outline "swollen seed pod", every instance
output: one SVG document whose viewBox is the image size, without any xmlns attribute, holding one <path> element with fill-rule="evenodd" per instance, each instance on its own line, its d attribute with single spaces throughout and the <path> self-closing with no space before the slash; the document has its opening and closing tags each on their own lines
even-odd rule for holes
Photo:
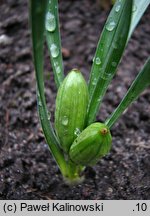
<svg viewBox="0 0 150 216">
<path fill-rule="evenodd" d="M 55 121 L 55 127 L 56 133 L 60 141 L 60 144 L 64 152 L 68 153 L 71 145 L 72 144 L 74 140 L 78 135 L 75 131 L 81 131 L 84 129 L 87 110 L 88 100 L 88 90 L 86 82 L 83 77 L 79 70 L 73 69 L 67 76 L 64 80 L 58 91 L 57 97 L 56 100 Z"/>
<path fill-rule="evenodd" d="M 69 155 L 72 161 L 76 163 L 76 164 L 85 165 L 92 165 L 96 164 L 99 159 L 105 155 L 110 151 L 111 145 L 112 140 L 109 128 L 104 124 L 102 123 L 93 123 L 84 130 L 82 132 L 74 141 L 70 148 Z"/>
</svg>

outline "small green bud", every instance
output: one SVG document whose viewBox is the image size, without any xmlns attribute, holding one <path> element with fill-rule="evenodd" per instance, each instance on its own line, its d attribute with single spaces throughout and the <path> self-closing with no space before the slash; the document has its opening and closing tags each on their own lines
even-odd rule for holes
<svg viewBox="0 0 150 216">
<path fill-rule="evenodd" d="M 61 146 L 64 151 L 64 152 L 68 153 L 71 145 L 79 133 L 84 129 L 85 125 L 85 120 L 87 111 L 88 99 L 88 90 L 86 82 L 83 77 L 79 70 L 75 69 L 73 69 L 66 77 L 63 82 L 58 91 L 57 97 L 56 100 L 55 123 L 55 129 L 58 137 L 60 141 Z"/>
<path fill-rule="evenodd" d="M 112 140 L 109 128 L 104 124 L 102 123 L 93 123 L 84 130 L 82 132 L 74 141 L 70 148 L 69 154 L 72 161 L 76 163 L 76 164 L 85 165 L 94 165 L 99 159 L 105 155 L 110 151 L 111 145 Z"/>
</svg>

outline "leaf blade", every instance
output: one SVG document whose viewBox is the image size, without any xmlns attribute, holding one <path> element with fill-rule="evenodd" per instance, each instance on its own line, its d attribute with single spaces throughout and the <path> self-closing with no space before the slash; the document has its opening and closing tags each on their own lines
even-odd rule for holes
<svg viewBox="0 0 150 216">
<path fill-rule="evenodd" d="M 47 0 L 40 0 L 34 1 L 36 0 L 30 0 L 30 8 L 29 6 L 30 12 L 30 22 L 32 34 L 31 33 L 32 37 L 33 57 L 37 84 L 37 94 L 39 115 L 41 123 L 41 124 L 45 138 L 54 157 L 56 161 L 61 169 L 65 169 L 62 167 L 65 167 L 65 162 L 63 154 L 58 145 L 58 142 L 51 124 L 49 121 L 48 111 L 47 109 L 44 91 L 44 87 L 43 66 L 43 53 L 44 33 L 44 29 L 45 15 L 47 3 Z"/>
<path fill-rule="evenodd" d="M 88 116 L 87 125 L 91 124 L 95 120 L 96 114 L 99 108 L 105 93 L 111 80 L 115 74 L 117 67 L 119 63 L 125 47 L 128 36 L 131 21 L 132 7 L 132 0 L 121 0 L 123 1 L 118 0 L 113 7 L 107 20 L 103 30 L 96 50 L 95 59 L 92 66 L 90 79 L 89 82 L 89 87 L 90 101 L 88 109 Z M 100 57 L 100 64 L 96 64 L 96 60 Z M 113 29 L 113 21 L 116 25 Z M 119 12 L 118 9 L 116 9 L 119 8 Z M 96 80 L 96 84 L 95 81 L 93 81 Z"/>
<path fill-rule="evenodd" d="M 133 9 L 133 13 L 131 23 L 129 34 L 128 39 L 129 40 L 133 32 L 140 20 L 145 11 L 149 5 L 150 4 L 150 0 L 134 0 Z"/>
<path fill-rule="evenodd" d="M 131 85 L 126 94 L 116 109 L 109 118 L 105 122 L 110 129 L 115 123 L 121 115 L 132 102 L 137 99 L 137 98 L 145 89 L 146 88 L 150 85 L 150 57 L 146 62 L 141 71 L 137 76 Z"/>
<path fill-rule="evenodd" d="M 52 1 L 48 1 L 48 5 L 47 10 L 45 27 L 46 29 L 46 35 L 47 43 L 50 55 L 50 58 L 53 70 L 54 75 L 54 79 L 57 87 L 59 87 L 61 84 L 64 78 L 64 73 L 62 56 L 61 47 L 61 43 L 59 27 L 58 7 L 58 0 L 54 0 Z"/>
</svg>

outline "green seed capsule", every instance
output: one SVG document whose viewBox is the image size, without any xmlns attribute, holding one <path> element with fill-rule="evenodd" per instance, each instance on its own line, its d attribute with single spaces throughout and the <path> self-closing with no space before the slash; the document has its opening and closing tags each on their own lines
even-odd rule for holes
<svg viewBox="0 0 150 216">
<path fill-rule="evenodd" d="M 64 80 L 58 91 L 57 97 L 56 100 L 55 123 L 55 129 L 61 145 L 64 151 L 68 154 L 70 147 L 74 140 L 80 132 L 84 129 L 87 110 L 88 100 L 88 90 L 87 85 L 80 71 L 73 69 L 67 76 Z"/>
<path fill-rule="evenodd" d="M 94 165 L 99 159 L 105 155 L 110 151 L 111 145 L 112 140 L 109 128 L 104 124 L 102 123 L 94 123 L 89 126 L 76 138 L 71 146 L 69 153 L 71 160 L 77 164 L 84 165 Z"/>
</svg>

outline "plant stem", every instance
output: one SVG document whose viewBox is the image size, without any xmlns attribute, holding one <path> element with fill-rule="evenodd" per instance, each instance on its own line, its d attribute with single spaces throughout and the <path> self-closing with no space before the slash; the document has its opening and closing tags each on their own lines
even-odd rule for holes
<svg viewBox="0 0 150 216">
<path fill-rule="evenodd" d="M 83 182 L 84 178 L 84 176 L 81 176 L 81 174 L 84 169 L 84 167 L 79 165 L 74 164 L 70 159 L 68 159 L 66 169 L 63 173 L 62 171 L 62 175 L 64 176 L 64 179 L 67 184 L 72 185 L 78 184 L 82 182 Z"/>
</svg>

